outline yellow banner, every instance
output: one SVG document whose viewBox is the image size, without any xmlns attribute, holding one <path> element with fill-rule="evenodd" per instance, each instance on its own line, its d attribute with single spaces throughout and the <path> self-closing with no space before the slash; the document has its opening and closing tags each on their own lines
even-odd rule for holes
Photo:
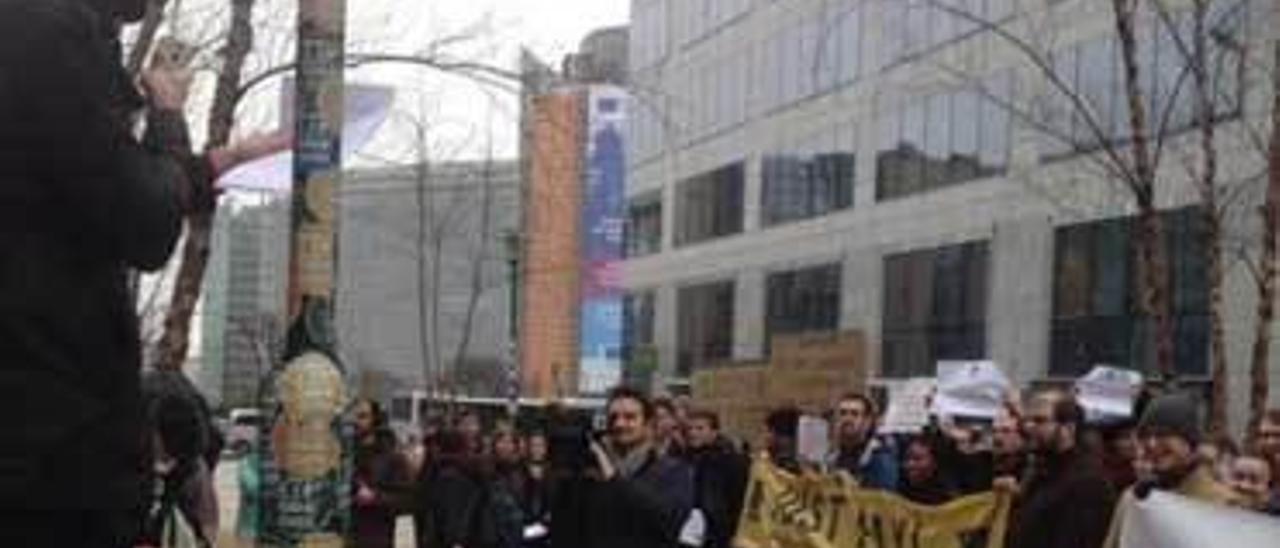
<svg viewBox="0 0 1280 548">
<path fill-rule="evenodd" d="M 1003 548 L 1010 501 L 1007 496 L 990 493 L 968 496 L 941 506 L 918 505 L 892 493 L 859 489 L 845 476 L 807 474 L 795 475 L 782 470 L 763 460 L 757 460 L 753 465 L 745 506 L 735 545 L 744 548 Z"/>
</svg>

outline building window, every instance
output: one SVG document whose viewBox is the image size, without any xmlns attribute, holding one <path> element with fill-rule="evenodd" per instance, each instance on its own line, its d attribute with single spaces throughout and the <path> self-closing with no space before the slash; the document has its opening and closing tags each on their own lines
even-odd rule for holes
<svg viewBox="0 0 1280 548">
<path fill-rule="evenodd" d="M 881 11 L 881 31 L 886 40 L 881 61 L 882 67 L 888 68 L 936 50 L 948 44 L 968 38 L 985 30 L 986 25 L 1002 23 L 1014 14 L 1009 0 L 941 0 L 940 3 L 960 13 L 924 3 L 899 2 L 886 2 Z"/>
<path fill-rule="evenodd" d="M 677 373 L 679 377 L 688 377 L 692 372 L 732 358 L 734 339 L 735 281 L 723 281 L 682 288 L 678 293 L 678 350 Z"/>
<path fill-rule="evenodd" d="M 811 332 L 834 331 L 838 328 L 841 304 L 842 268 L 840 264 L 831 264 L 806 269 L 774 273 L 767 278 L 766 347 L 771 347 L 774 336 Z"/>
<path fill-rule="evenodd" d="M 654 292 L 649 291 L 625 295 L 623 303 L 623 348 L 628 354 L 635 349 L 654 346 L 655 342 L 655 307 L 656 297 Z"/>
<path fill-rule="evenodd" d="M 876 160 L 876 191 L 878 200 L 888 200 L 934 190 L 972 180 L 995 176 L 1005 172 L 1009 160 L 1011 117 L 1005 108 L 995 101 L 986 99 L 982 90 L 963 89 L 914 99 L 898 109 L 887 112 L 879 118 L 880 142 Z M 997 97 L 1009 97 L 1012 93 L 1012 79 L 1010 73 L 1000 73 L 982 84 L 985 92 Z"/>
<path fill-rule="evenodd" d="M 762 162 L 763 191 L 762 198 L 763 221 L 766 226 L 817 217 L 852 207 L 855 170 L 855 156 L 851 153 L 832 152 L 810 155 L 778 155 L 766 156 Z"/>
<path fill-rule="evenodd" d="M 885 259 L 884 304 L 882 331 L 882 372 L 885 377 L 934 376 L 937 361 L 982 359 L 986 357 L 986 333 L 989 251 L 986 241 L 963 244 L 890 256 Z"/>
<path fill-rule="evenodd" d="M 739 233 L 743 230 L 744 185 L 745 171 L 742 161 L 686 179 L 677 185 L 677 212 L 676 245 L 680 246 L 693 244 Z"/>
<path fill-rule="evenodd" d="M 1131 135 L 1128 99 L 1123 70 L 1122 49 L 1112 32 L 1056 50 L 1051 56 L 1052 66 L 1058 78 L 1087 105 L 1088 115 L 1075 105 L 1058 89 L 1052 89 L 1042 102 L 1041 121 L 1052 130 L 1040 154 L 1047 160 L 1060 159 L 1127 142 Z M 1154 13 L 1144 15 L 1151 24 L 1139 27 L 1138 61 L 1143 77 L 1144 104 L 1147 110 L 1147 132 L 1160 138 L 1187 131 L 1196 126 L 1196 92 L 1192 75 L 1178 46 L 1175 31 L 1190 48 L 1194 26 L 1193 11 L 1172 14 L 1173 28 L 1156 19 Z M 1244 21 L 1248 1 L 1237 3 L 1213 3 L 1206 17 L 1210 81 L 1214 120 L 1232 119 L 1240 116 L 1241 64 L 1237 44 L 1243 43 Z"/>
<path fill-rule="evenodd" d="M 659 195 L 633 201 L 628 207 L 628 212 L 626 236 L 626 254 L 627 258 L 640 257 L 657 253 L 661 250 L 662 240 L 662 203 Z"/>
<path fill-rule="evenodd" d="M 1084 374 L 1095 365 L 1102 364 L 1146 370 L 1154 357 L 1154 323 L 1142 314 L 1134 254 L 1136 217 L 1125 217 L 1061 227 L 1055 237 L 1055 268 L 1050 375 L 1072 377 Z M 1179 373 L 1190 375 L 1206 375 L 1208 352 L 1208 293 L 1199 208 L 1192 207 L 1163 213 L 1162 218 L 1168 252 L 1174 322 L 1176 363 Z"/>
</svg>

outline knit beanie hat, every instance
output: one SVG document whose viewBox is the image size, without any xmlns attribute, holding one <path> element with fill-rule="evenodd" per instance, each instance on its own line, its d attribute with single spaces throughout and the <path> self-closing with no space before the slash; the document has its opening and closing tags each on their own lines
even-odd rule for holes
<svg viewBox="0 0 1280 548">
<path fill-rule="evenodd" d="M 1203 417 L 1199 403 L 1192 395 L 1183 393 L 1171 393 L 1159 397 L 1151 401 L 1138 424 L 1139 433 L 1152 430 L 1172 433 L 1184 438 L 1192 445 L 1198 444 L 1202 436 Z"/>
</svg>

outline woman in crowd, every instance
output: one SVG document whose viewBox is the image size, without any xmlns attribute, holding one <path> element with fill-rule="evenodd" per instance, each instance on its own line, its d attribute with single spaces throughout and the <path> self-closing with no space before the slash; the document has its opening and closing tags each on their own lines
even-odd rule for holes
<svg viewBox="0 0 1280 548">
<path fill-rule="evenodd" d="M 378 403 L 367 399 L 358 401 L 355 407 L 356 451 L 352 490 L 355 539 L 361 548 L 389 548 L 393 546 L 396 518 L 402 511 L 406 511 L 411 503 L 410 478 L 410 466 L 404 455 L 399 452 L 395 436 L 388 427 L 386 414 Z"/>
<path fill-rule="evenodd" d="M 960 494 L 953 481 L 942 471 L 939 463 L 942 441 L 934 435 L 926 434 L 909 439 L 903 452 L 902 465 L 903 474 L 901 475 L 899 492 L 902 496 L 915 503 L 927 505 L 942 505 L 954 499 Z"/>
</svg>

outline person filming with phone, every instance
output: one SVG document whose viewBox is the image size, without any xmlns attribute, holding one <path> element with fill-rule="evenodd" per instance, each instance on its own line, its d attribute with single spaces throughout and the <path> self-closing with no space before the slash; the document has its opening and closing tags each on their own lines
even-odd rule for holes
<svg viewBox="0 0 1280 548">
<path fill-rule="evenodd" d="M 121 63 L 120 25 L 142 19 L 147 0 L 0 0 L 0 312 L 0 413 L 18 425 L 0 446 L 0 512 L 8 518 L 0 531 L 0 546 L 131 546 L 137 538 L 146 504 L 149 463 L 140 386 L 141 354 L 137 319 L 127 282 L 129 269 L 149 271 L 165 266 L 180 235 L 184 216 L 215 207 L 214 179 L 224 170 L 280 148 L 280 139 L 256 139 L 194 155 L 182 115 L 191 81 L 191 71 L 164 58 L 140 75 L 141 90 Z M 136 140 L 132 129 L 139 118 L 146 120 L 144 137 Z"/>
</svg>

